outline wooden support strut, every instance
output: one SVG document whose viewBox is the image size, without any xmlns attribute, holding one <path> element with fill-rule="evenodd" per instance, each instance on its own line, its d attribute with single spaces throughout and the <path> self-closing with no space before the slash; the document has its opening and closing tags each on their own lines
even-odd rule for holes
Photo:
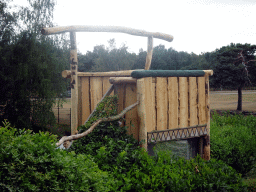
<svg viewBox="0 0 256 192">
<path fill-rule="evenodd" d="M 148 38 L 148 42 L 147 53 L 145 66 L 145 70 L 149 70 L 151 66 L 152 57 L 153 53 L 153 37 L 151 36 L 149 37 Z"/>
</svg>

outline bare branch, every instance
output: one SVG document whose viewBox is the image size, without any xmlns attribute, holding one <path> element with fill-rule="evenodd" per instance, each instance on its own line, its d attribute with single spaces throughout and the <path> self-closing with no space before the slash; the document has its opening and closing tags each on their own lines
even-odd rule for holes
<svg viewBox="0 0 256 192">
<path fill-rule="evenodd" d="M 62 137 L 56 144 L 58 146 L 67 141 L 76 140 L 85 136 L 92 132 L 95 127 L 100 123 L 102 122 L 113 121 L 117 120 L 124 116 L 124 114 L 131 110 L 132 109 L 139 104 L 138 100 L 137 102 L 131 105 L 126 108 L 119 114 L 115 116 L 110 116 L 112 117 L 98 119 L 88 130 L 80 134 L 75 135 L 67 136 Z"/>
</svg>

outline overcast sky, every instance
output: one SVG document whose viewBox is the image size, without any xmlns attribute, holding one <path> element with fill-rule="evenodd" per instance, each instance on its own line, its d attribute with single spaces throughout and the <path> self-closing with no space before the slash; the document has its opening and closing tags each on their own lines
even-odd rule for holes
<svg viewBox="0 0 256 192">
<path fill-rule="evenodd" d="M 155 1 L 147 0 L 57 0 L 57 3 L 54 14 L 54 22 L 56 26 L 82 25 L 123 26 L 138 29 L 142 29 L 151 32 L 161 32 L 175 36 L 173 42 L 167 42 L 163 40 L 154 39 L 154 47 L 162 43 L 167 49 L 171 47 L 178 51 L 185 51 L 189 53 L 193 52 L 197 54 L 213 51 L 217 48 L 228 45 L 232 42 L 235 43 L 245 43 L 256 44 L 256 0 L 153 0 Z M 107 45 L 107 41 L 112 38 L 116 39 L 118 48 L 123 42 L 129 47 L 129 51 L 138 53 L 140 48 L 147 50 L 147 38 L 118 33 L 103 33 L 79 32 L 77 36 L 78 51 L 85 53 L 88 51 L 92 51 L 94 46 L 102 44 Z"/>
</svg>

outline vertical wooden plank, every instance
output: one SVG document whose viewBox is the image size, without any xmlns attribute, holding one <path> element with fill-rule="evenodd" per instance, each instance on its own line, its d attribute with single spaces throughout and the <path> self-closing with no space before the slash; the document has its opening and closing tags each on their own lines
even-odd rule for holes
<svg viewBox="0 0 256 192">
<path fill-rule="evenodd" d="M 82 105 L 81 103 L 82 123 L 84 123 L 86 121 L 89 116 L 91 112 L 90 99 L 90 87 L 89 82 L 90 84 L 90 78 L 88 77 L 81 77 L 81 95 Z"/>
<path fill-rule="evenodd" d="M 125 125 L 127 126 L 128 130 L 128 134 L 130 135 L 132 134 L 134 138 L 138 141 L 139 137 L 139 126 L 138 119 L 137 106 L 125 114 L 125 121 L 126 119 Z M 137 102 L 137 91 L 136 84 L 126 84 L 125 99 L 125 107 L 127 107 Z"/>
<path fill-rule="evenodd" d="M 176 77 L 168 77 L 168 92 L 169 110 L 169 127 L 167 128 L 172 129 L 178 128 L 178 115 L 179 117 L 178 105 L 179 101 L 178 100 L 178 78 Z"/>
<path fill-rule="evenodd" d="M 156 77 L 152 77 L 152 88 L 151 86 L 152 90 L 151 94 L 152 98 L 152 109 L 151 114 L 152 112 L 152 119 L 153 117 L 152 122 L 153 130 L 157 130 L 156 114 Z"/>
<path fill-rule="evenodd" d="M 138 110 L 139 124 L 139 141 L 142 142 L 141 144 L 141 148 L 142 146 L 147 152 L 147 125 L 146 110 L 146 106 L 147 104 L 145 98 L 145 83 L 144 78 L 137 80 L 137 100 L 139 101 L 139 105 L 137 106 Z"/>
<path fill-rule="evenodd" d="M 157 114 L 157 130 L 166 130 L 167 128 L 167 108 L 168 104 L 167 95 L 167 78 L 165 77 L 157 77 L 156 80 L 156 96 Z"/>
<path fill-rule="evenodd" d="M 187 77 L 179 77 L 179 94 L 180 112 L 180 117 L 179 128 L 186 127 L 188 127 L 188 84 Z"/>
<path fill-rule="evenodd" d="M 189 120 L 189 126 L 199 125 L 198 124 L 197 107 L 197 84 L 196 77 L 189 77 L 189 117 L 190 115 Z"/>
<path fill-rule="evenodd" d="M 82 85 L 81 81 L 81 77 L 78 77 L 78 112 L 77 110 L 78 118 L 78 126 L 81 126 L 82 124 L 82 102 L 81 87 L 81 83 Z"/>
<path fill-rule="evenodd" d="M 98 103 L 101 99 L 103 95 L 102 92 L 102 78 L 100 77 L 90 77 L 90 88 L 91 104 L 91 109 L 94 110 Z"/>
<path fill-rule="evenodd" d="M 206 122 L 206 109 L 205 100 L 206 102 L 205 97 L 205 77 L 198 77 L 198 110 L 199 124 L 205 124 Z"/>
<path fill-rule="evenodd" d="M 155 106 L 154 99 L 155 101 L 153 86 L 152 81 L 152 77 L 146 77 L 148 78 L 144 78 L 145 88 L 145 100 L 146 106 L 145 110 L 147 119 L 147 132 L 153 132 L 151 131 L 155 130 L 155 122 L 156 122 L 153 111 L 155 111 Z"/>
<path fill-rule="evenodd" d="M 107 92 L 111 85 L 110 81 L 109 83 L 109 78 L 111 77 L 102 77 L 103 81 L 103 96 L 104 96 L 106 92 Z M 114 95 L 114 92 L 113 92 L 109 95 Z"/>
<path fill-rule="evenodd" d="M 121 83 L 123 84 L 115 84 L 114 89 L 114 94 L 118 96 L 118 103 L 117 110 L 119 114 L 124 108 L 124 104 L 125 92 L 125 84 Z"/>
<path fill-rule="evenodd" d="M 202 137 L 199 137 L 199 147 L 198 145 L 199 149 L 199 153 L 202 159 L 203 157 L 204 159 L 204 143 L 203 145 L 204 141 L 204 137 L 200 136 Z"/>
</svg>

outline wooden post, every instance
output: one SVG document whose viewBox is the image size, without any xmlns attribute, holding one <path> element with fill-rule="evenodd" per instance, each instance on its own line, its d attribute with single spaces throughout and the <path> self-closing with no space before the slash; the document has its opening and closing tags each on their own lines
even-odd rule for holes
<svg viewBox="0 0 256 192">
<path fill-rule="evenodd" d="M 78 120 L 78 80 L 77 76 L 78 66 L 77 54 L 76 37 L 76 33 L 74 32 L 70 32 L 70 39 L 71 43 L 70 56 L 71 76 L 71 80 L 70 84 L 71 88 L 71 134 L 73 135 L 77 132 Z"/>
<path fill-rule="evenodd" d="M 145 83 L 144 78 L 137 80 L 137 101 L 139 101 L 138 109 L 139 127 L 139 141 L 142 142 L 141 147 L 143 147 L 147 152 L 147 127 L 146 123 L 147 123 L 146 109 L 147 105 L 145 97 L 146 93 Z"/>
<path fill-rule="evenodd" d="M 150 36 L 148 38 L 148 44 L 147 53 L 145 66 L 145 70 L 149 70 L 151 66 L 151 62 L 153 53 L 153 38 L 154 37 Z"/>
<path fill-rule="evenodd" d="M 187 77 L 179 77 L 179 99 L 180 111 L 179 124 L 179 128 L 186 127 L 188 127 L 188 84 Z"/>
<path fill-rule="evenodd" d="M 207 135 L 205 136 L 205 140 L 206 146 L 205 144 L 203 151 L 204 149 L 204 159 L 206 160 L 210 160 L 210 110 L 209 93 L 209 76 L 207 73 L 205 76 L 205 94 L 206 110 L 205 108 L 206 112 L 206 116 L 207 130 Z"/>
</svg>

